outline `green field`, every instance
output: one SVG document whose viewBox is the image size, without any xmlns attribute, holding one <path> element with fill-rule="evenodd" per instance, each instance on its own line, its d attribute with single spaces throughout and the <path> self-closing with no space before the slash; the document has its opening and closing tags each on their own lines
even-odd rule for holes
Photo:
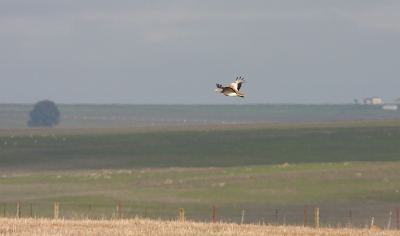
<svg viewBox="0 0 400 236">
<path fill-rule="evenodd" d="M 398 161 L 400 150 L 400 121 L 366 121 L 362 122 L 313 123 L 307 124 L 260 124 L 222 125 L 139 127 L 69 129 L 65 128 L 13 129 L 3 130 L 0 135 L 2 170 L 11 169 L 25 170 L 30 169 L 51 170 L 96 169 L 143 168 L 189 167 L 222 167 L 256 165 L 270 165 L 288 163 L 350 162 L 361 161 Z"/>
<path fill-rule="evenodd" d="M 15 215 L 15 202 L 21 199 L 23 216 L 29 216 L 32 202 L 32 214 L 41 217 L 51 217 L 53 209 L 52 202 L 60 201 L 60 212 L 63 217 L 73 218 L 87 217 L 90 209 L 90 218 L 115 218 L 117 201 L 122 201 L 124 208 L 124 217 L 143 217 L 173 219 L 178 215 L 178 209 L 184 206 L 188 220 L 211 220 L 211 204 L 217 204 L 217 219 L 240 222 L 242 211 L 245 210 L 245 222 L 275 222 L 275 209 L 279 209 L 279 223 L 303 224 L 303 205 L 307 205 L 311 224 L 314 206 L 320 208 L 322 225 L 347 225 L 351 209 L 354 226 L 361 227 L 373 216 L 377 225 L 383 227 L 387 224 L 390 210 L 393 214 L 400 201 L 400 120 L 387 121 L 362 121 L 274 124 L 149 126 L 143 127 L 63 128 L 28 128 L 2 129 L 0 133 L 0 202 L 4 202 L 7 216 Z"/>
<path fill-rule="evenodd" d="M 245 223 L 262 221 L 273 224 L 275 220 L 275 210 L 279 209 L 279 224 L 302 224 L 303 216 L 303 205 L 307 204 L 309 211 L 309 224 L 313 225 L 313 211 L 315 207 L 320 207 L 321 226 L 336 226 L 340 222 L 344 227 L 348 222 L 349 210 L 353 211 L 353 223 L 355 227 L 364 227 L 365 221 L 369 221 L 371 216 L 375 217 L 377 226 L 385 227 L 391 210 L 394 215 L 395 208 L 399 203 L 400 162 L 374 163 L 362 163 L 312 164 L 306 165 L 229 167 L 231 168 L 188 168 L 101 170 L 75 171 L 57 171 L 23 172 L 4 174 L 1 179 L 2 202 L 6 202 L 7 216 L 14 216 L 16 211 L 16 200 L 22 200 L 22 217 L 30 217 L 30 203 L 33 203 L 33 217 L 53 217 L 53 202 L 60 202 L 60 213 L 62 217 L 79 219 L 87 217 L 91 206 L 90 218 L 115 218 L 117 201 L 122 201 L 124 218 L 145 217 L 167 219 L 175 219 L 181 207 L 185 209 L 187 219 L 206 221 L 211 220 L 212 204 L 217 204 L 217 220 L 240 222 L 242 210 L 245 210 Z"/>
</svg>

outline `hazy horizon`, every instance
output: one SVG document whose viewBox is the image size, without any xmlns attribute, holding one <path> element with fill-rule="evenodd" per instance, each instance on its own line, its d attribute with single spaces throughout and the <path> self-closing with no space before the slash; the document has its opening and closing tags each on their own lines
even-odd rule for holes
<svg viewBox="0 0 400 236">
<path fill-rule="evenodd" d="M 128 105 L 126 106 L 133 105 L 150 105 L 148 106 L 157 105 L 164 106 L 173 105 L 177 105 L 192 106 L 190 105 L 199 106 L 203 106 L 211 105 L 209 106 L 218 105 L 222 105 L 220 106 L 229 105 L 237 106 L 244 105 L 278 105 L 276 106 L 283 105 L 322 105 L 320 106 L 329 105 L 352 105 L 356 103 L 352 102 L 353 103 L 239 103 L 207 103 L 209 104 L 203 103 L 169 103 L 115 103 L 54 103 L 57 105 L 100 105 L 98 106 L 105 105 Z M 0 103 L 0 105 L 34 105 L 38 102 L 44 100 L 48 100 L 53 101 L 50 99 L 43 99 L 38 101 L 30 103 Z M 370 105 L 364 105 L 367 106 L 372 106 Z M 360 104 L 356 104 L 357 105 L 362 105 Z"/>
</svg>

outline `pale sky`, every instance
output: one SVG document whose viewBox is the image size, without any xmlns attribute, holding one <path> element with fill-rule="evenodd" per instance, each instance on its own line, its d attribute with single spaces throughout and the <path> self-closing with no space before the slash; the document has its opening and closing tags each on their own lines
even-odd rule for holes
<svg viewBox="0 0 400 236">
<path fill-rule="evenodd" d="M 104 1 L 0 0 L 0 103 L 34 103 L 46 98 L 60 104 L 90 103 L 89 104 L 232 104 L 263 103 L 330 104 L 353 103 L 354 99 L 381 96 L 384 103 L 390 103 L 400 97 L 400 0 L 388 1 L 318 1 L 213 1 Z M 246 98 L 229 97 L 213 92 L 216 82 L 226 86 L 238 76 L 244 77 L 247 82 L 240 91 L 246 94 Z"/>
</svg>

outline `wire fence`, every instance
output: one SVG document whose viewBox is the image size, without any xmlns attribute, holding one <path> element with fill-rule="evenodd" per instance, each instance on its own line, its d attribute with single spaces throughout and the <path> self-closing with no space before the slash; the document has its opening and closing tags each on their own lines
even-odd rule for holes
<svg viewBox="0 0 400 236">
<path fill-rule="evenodd" d="M 370 228 L 372 224 L 383 229 L 395 229 L 399 230 L 399 206 L 388 211 L 376 210 L 348 210 L 309 206 L 308 205 L 290 206 L 282 206 L 275 208 L 248 208 L 230 207 L 225 205 L 219 206 L 215 204 L 205 207 L 184 209 L 169 205 L 157 206 L 139 206 L 119 201 L 108 204 L 89 204 L 73 203 L 51 202 L 3 202 L 1 217 L 16 218 L 46 218 L 79 220 L 80 219 L 104 220 L 130 219 L 135 217 L 165 220 L 187 220 L 207 222 L 214 222 L 218 221 L 231 223 L 232 222 L 241 224 L 256 223 L 271 225 L 291 225 L 321 228 L 325 227 L 334 228 Z"/>
</svg>

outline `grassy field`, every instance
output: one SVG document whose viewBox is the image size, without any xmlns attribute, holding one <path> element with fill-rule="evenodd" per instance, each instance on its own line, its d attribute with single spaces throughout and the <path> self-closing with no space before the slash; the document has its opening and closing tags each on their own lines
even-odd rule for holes
<svg viewBox="0 0 400 236">
<path fill-rule="evenodd" d="M 327 235 L 334 236 L 367 235 L 371 236 L 378 235 L 399 235 L 399 232 L 394 230 L 375 230 L 363 229 L 341 228 L 323 228 L 315 229 L 308 227 L 282 226 L 277 227 L 263 224 L 245 224 L 241 225 L 234 223 L 213 223 L 191 222 L 169 221 L 152 220 L 135 218 L 130 220 L 101 221 L 81 220 L 63 220 L 29 219 L 21 220 L 0 218 L 0 235 L 39 235 L 43 236 L 52 235 L 167 235 L 182 235 L 186 236 L 191 235 L 275 235 L 283 235 L 316 236 Z"/>
<path fill-rule="evenodd" d="M 346 226 L 349 222 L 349 210 L 353 215 L 353 226 L 361 228 L 374 216 L 376 224 L 382 228 L 387 225 L 390 211 L 394 215 L 400 199 L 400 121 L 364 121 L 320 123 L 222 125 L 163 126 L 157 127 L 72 128 L 4 129 L 0 131 L 0 201 L 5 203 L 5 216 L 15 216 L 17 199 L 22 202 L 22 216 L 53 217 L 53 202 L 60 202 L 60 215 L 67 218 L 85 218 L 89 216 L 94 219 L 115 219 L 117 200 L 123 203 L 123 218 L 144 217 L 167 220 L 176 219 L 181 207 L 185 209 L 187 220 L 211 221 L 212 204 L 217 204 L 217 219 L 226 222 L 240 222 L 244 210 L 244 223 L 259 222 L 274 223 L 277 208 L 279 212 L 279 224 L 301 225 L 303 221 L 303 206 L 308 205 L 309 224 L 313 224 L 313 209 L 319 206 L 322 226 Z"/>
<path fill-rule="evenodd" d="M 136 216 L 167 220 L 176 219 L 179 213 L 179 208 L 184 208 L 187 219 L 199 221 L 211 221 L 213 203 L 217 205 L 217 219 L 226 222 L 241 222 L 242 210 L 245 210 L 244 223 L 262 222 L 274 224 L 276 209 L 279 210 L 279 224 L 303 225 L 303 206 L 308 205 L 309 224 L 313 226 L 313 213 L 315 206 L 320 208 L 320 224 L 325 227 L 349 224 L 349 211 L 352 210 L 354 227 L 364 227 L 371 217 L 375 217 L 375 224 L 383 227 L 387 225 L 390 211 L 394 214 L 400 198 L 400 175 L 398 171 L 400 162 L 376 163 L 362 163 L 312 164 L 304 165 L 229 167 L 231 168 L 186 168 L 113 170 L 57 171 L 21 172 L 5 174 L 1 176 L 0 186 L 2 201 L 6 203 L 5 216 L 15 216 L 17 199 L 22 202 L 21 211 L 23 217 L 53 217 L 53 202 L 60 202 L 60 216 L 70 219 L 89 217 L 93 219 L 115 219 L 118 199 L 123 203 L 123 218 L 132 218 Z M 395 227 L 395 215 L 391 227 Z M 89 214 L 89 204 L 92 210 Z"/>
<path fill-rule="evenodd" d="M 0 152 L 2 164 L 0 170 L 33 170 L 37 169 L 42 170 L 104 169 L 190 167 L 219 167 L 278 164 L 291 163 L 345 162 L 366 161 L 398 161 L 400 150 L 400 121 L 380 121 L 284 124 L 261 124 L 223 125 L 140 127 L 102 128 L 76 128 L 4 129 L 0 134 Z"/>
</svg>

